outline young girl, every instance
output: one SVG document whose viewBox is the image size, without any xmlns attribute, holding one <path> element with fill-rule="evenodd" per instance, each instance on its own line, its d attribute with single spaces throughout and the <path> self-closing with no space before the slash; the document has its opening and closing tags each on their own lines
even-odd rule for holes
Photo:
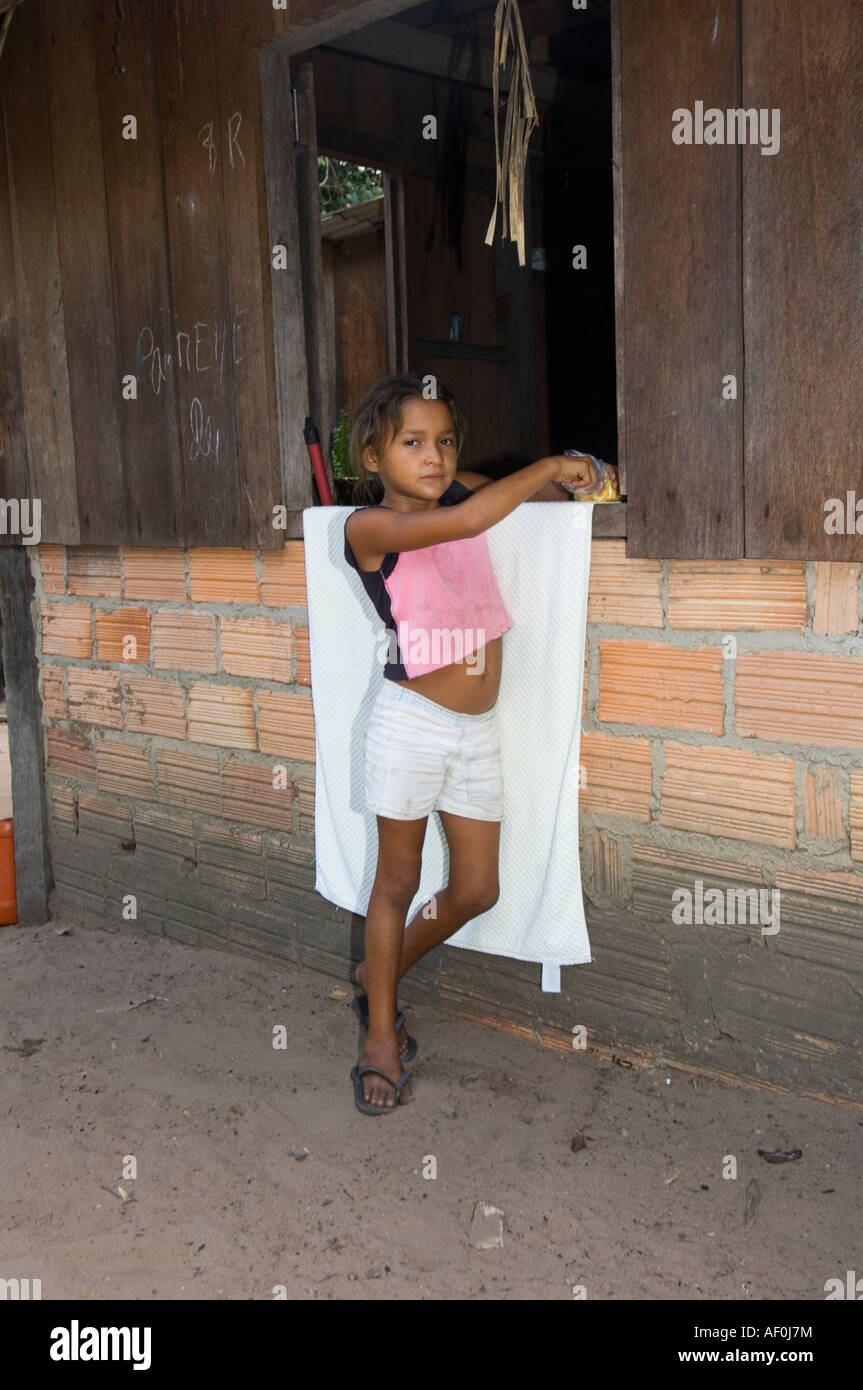
<svg viewBox="0 0 863 1390">
<path fill-rule="evenodd" d="M 351 1071 L 357 1109 L 377 1116 L 413 1099 L 408 1074 L 401 1065 L 417 1053 L 397 1006 L 397 982 L 419 959 L 497 901 L 499 841 L 503 804 L 497 700 L 500 681 L 503 633 L 513 625 L 497 586 L 484 533 L 526 500 L 568 500 L 563 480 L 578 485 L 596 480 L 596 471 L 588 457 L 546 457 L 500 480 L 455 471 L 467 424 L 450 391 L 440 383 L 436 400 L 425 399 L 419 375 L 385 378 L 369 390 L 358 409 L 350 440 L 351 458 L 369 494 L 370 474 L 384 487 L 382 501 L 353 511 L 345 523 L 345 558 L 358 574 L 385 627 L 389 645 L 381 689 L 370 714 L 365 745 L 366 804 L 378 816 L 378 862 L 365 922 L 366 960 L 357 967 L 356 981 L 366 993 L 355 1000 L 355 1010 L 368 1029 L 361 1065 Z M 434 898 L 434 916 L 419 911 L 405 928 L 406 913 L 418 889 L 428 815 L 437 809 L 449 848 L 449 882 Z"/>
</svg>

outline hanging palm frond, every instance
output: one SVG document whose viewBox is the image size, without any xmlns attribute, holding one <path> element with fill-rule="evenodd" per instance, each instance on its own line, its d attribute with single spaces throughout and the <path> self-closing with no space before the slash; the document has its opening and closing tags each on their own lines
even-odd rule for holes
<svg viewBox="0 0 863 1390">
<path fill-rule="evenodd" d="M 518 243 L 519 265 L 525 266 L 524 198 L 525 170 L 529 140 L 539 121 L 530 73 L 529 62 L 517 0 L 498 0 L 495 16 L 493 72 L 493 105 L 495 134 L 496 180 L 495 205 L 485 240 L 486 244 L 492 244 L 499 204 L 502 211 L 502 235 Z M 512 54 L 505 124 L 502 145 L 498 133 L 499 93 L 499 68 L 505 66 L 510 45 Z"/>
<path fill-rule="evenodd" d="M 0 58 L 2 54 L 9 28 L 11 24 L 14 12 L 22 0 L 0 0 L 0 14 L 2 14 L 2 22 L 0 22 Z"/>
</svg>

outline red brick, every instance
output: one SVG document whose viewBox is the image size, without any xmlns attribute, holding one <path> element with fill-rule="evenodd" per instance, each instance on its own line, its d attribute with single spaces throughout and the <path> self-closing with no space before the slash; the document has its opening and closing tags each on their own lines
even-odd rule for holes
<svg viewBox="0 0 863 1390">
<path fill-rule="evenodd" d="M 214 614 L 187 611 L 179 612 L 160 610 L 152 618 L 152 663 L 158 668 L 200 671 L 214 674 L 218 669 L 216 640 L 217 620 Z"/>
<path fill-rule="evenodd" d="M 579 799 L 581 809 L 592 812 L 620 814 L 639 821 L 650 822 L 651 767 L 649 742 L 644 738 L 628 738 L 602 732 L 582 733 L 580 748 L 581 760 L 584 771 L 584 782 Z"/>
<path fill-rule="evenodd" d="M 42 654 L 82 658 L 92 657 L 91 612 L 89 605 L 45 600 L 41 606 L 42 628 Z"/>
<path fill-rule="evenodd" d="M 185 557 L 182 549 L 163 547 L 150 548 L 142 547 L 135 548 L 123 547 L 122 553 L 125 599 L 138 600 L 186 600 Z"/>
<path fill-rule="evenodd" d="M 117 729 L 122 728 L 123 722 L 119 677 L 116 672 L 80 667 L 70 667 L 67 672 L 69 719 Z"/>
<path fill-rule="evenodd" d="M 851 852 L 851 858 L 863 862 L 863 768 L 851 770 L 849 774 L 850 808 L 849 818 L 850 824 Z"/>
<path fill-rule="evenodd" d="M 202 548 L 189 550 L 189 573 L 191 598 L 197 602 L 236 602 L 256 605 L 260 603 L 260 594 L 254 563 L 254 552 L 238 548 L 222 547 Z"/>
<path fill-rule="evenodd" d="M 622 540 L 596 540 L 591 548 L 587 619 L 588 623 L 608 623 L 659 628 L 665 625 L 660 590 L 661 560 L 626 558 L 626 542 Z"/>
<path fill-rule="evenodd" d="M 737 661 L 735 687 L 736 733 L 772 741 L 840 746 L 856 749 L 863 745 L 863 659 L 848 656 L 775 650 L 741 654 Z"/>
<path fill-rule="evenodd" d="M 257 693 L 259 744 L 260 752 L 272 752 L 285 759 L 295 759 L 314 762 L 316 757 L 314 719 L 312 701 L 309 696 L 288 693 L 284 694 L 262 690 Z"/>
<path fill-rule="evenodd" d="M 293 627 L 290 623 L 281 623 L 265 617 L 230 619 L 222 617 L 220 624 L 221 667 L 228 674 L 282 682 L 288 684 L 292 682 Z"/>
<path fill-rule="evenodd" d="M 131 815 L 129 808 L 119 803 L 106 800 L 98 796 L 81 794 L 79 801 L 78 827 L 81 834 L 90 831 L 103 835 L 114 836 L 119 841 L 130 842 L 133 838 Z"/>
<path fill-rule="evenodd" d="M 42 588 L 45 593 L 54 593 L 61 594 L 65 593 L 64 566 L 64 549 L 63 545 L 47 544 L 38 546 L 38 556 L 41 575 Z"/>
<path fill-rule="evenodd" d="M 42 692 L 43 708 L 46 719 L 64 719 L 68 717 L 68 708 L 64 685 L 64 668 L 52 665 L 42 665 Z"/>
<path fill-rule="evenodd" d="M 69 547 L 67 551 L 67 571 L 68 593 L 83 597 L 121 597 L 120 555 L 117 549 L 105 547 Z"/>
<path fill-rule="evenodd" d="M 220 779 L 219 761 L 215 758 L 196 757 L 166 749 L 158 749 L 156 755 L 159 800 L 164 803 L 218 815 L 220 811 L 219 793 Z"/>
<path fill-rule="evenodd" d="M 804 561 L 737 560 L 731 561 L 669 560 L 668 600 L 669 625 L 675 629 L 692 628 L 725 632 L 748 629 L 804 629 L 809 617 Z"/>
<path fill-rule="evenodd" d="M 309 627 L 298 627 L 295 632 L 296 650 L 296 664 L 297 670 L 296 683 L 311 686 L 309 639 Z"/>
<path fill-rule="evenodd" d="M 723 693 L 721 648 L 707 647 L 692 651 L 668 643 L 599 640 L 600 660 L 598 717 L 599 721 L 650 725 L 664 728 L 673 727 L 721 735 L 724 731 L 725 702 Z"/>
<path fill-rule="evenodd" d="M 150 615 L 147 609 L 126 607 L 108 612 L 97 610 L 95 614 L 96 640 L 99 661 L 107 662 L 122 662 L 129 665 L 147 663 L 150 658 Z M 134 646 L 128 642 L 130 638 L 134 638 Z M 133 651 L 134 655 L 126 655 L 126 651 Z"/>
<path fill-rule="evenodd" d="M 257 740 L 252 691 L 244 688 L 198 682 L 189 690 L 189 738 L 192 742 L 212 744 L 224 747 L 235 747 L 253 750 L 257 748 Z"/>
<path fill-rule="evenodd" d="M 286 541 L 283 551 L 268 550 L 261 553 L 261 592 L 264 605 L 278 607 L 307 606 L 306 578 L 303 541 Z"/>
<path fill-rule="evenodd" d="M 298 825 L 299 833 L 314 837 L 315 783 L 314 779 L 300 777 L 297 781 L 298 805 Z"/>
<path fill-rule="evenodd" d="M 153 800 L 155 796 L 152 768 L 148 751 L 121 741 L 103 740 L 96 747 L 98 767 L 98 785 L 100 791 L 141 800 Z"/>
<path fill-rule="evenodd" d="M 830 765 L 824 764 L 804 770 L 804 813 L 806 833 L 812 836 L 844 841 L 848 838 L 844 823 L 838 783 L 838 770 Z"/>
<path fill-rule="evenodd" d="M 55 776 L 94 781 L 96 776 L 96 761 L 92 745 L 86 736 L 76 733 L 63 733 L 51 729 L 47 730 L 48 771 Z"/>
<path fill-rule="evenodd" d="M 50 806 L 51 816 L 54 821 L 65 826 L 77 826 L 77 797 L 74 789 L 55 786 L 51 789 L 50 798 Z"/>
<path fill-rule="evenodd" d="M 859 563 L 815 562 L 815 585 L 814 610 L 812 630 L 815 635 L 840 635 L 857 632 L 860 619 L 858 612 L 858 588 L 860 569 Z"/>
<path fill-rule="evenodd" d="M 296 792 L 289 775 L 284 789 L 273 787 L 273 772 L 269 768 L 230 757 L 224 767 L 222 782 L 222 812 L 227 819 L 267 826 L 289 831 L 292 827 L 291 807 Z"/>
<path fill-rule="evenodd" d="M 659 821 L 662 825 L 694 833 L 769 843 L 794 849 L 796 841 L 794 762 L 786 757 L 751 753 L 721 745 L 691 745 L 667 741 L 665 745 L 666 766 L 662 781 Z"/>
<path fill-rule="evenodd" d="M 186 720 L 182 688 L 178 682 L 151 678 L 131 673 L 123 677 L 126 700 L 126 726 L 129 731 L 165 736 L 180 739 L 186 739 Z"/>
</svg>

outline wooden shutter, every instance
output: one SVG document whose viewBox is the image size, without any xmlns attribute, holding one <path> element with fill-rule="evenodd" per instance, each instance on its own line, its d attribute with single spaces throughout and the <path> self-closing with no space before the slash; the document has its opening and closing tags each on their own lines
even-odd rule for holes
<svg viewBox="0 0 863 1390">
<path fill-rule="evenodd" d="M 861 363 L 863 356 L 861 193 L 859 170 L 863 5 L 822 0 L 615 0 L 616 65 L 619 72 L 617 178 L 618 387 L 628 495 L 627 554 L 635 557 L 852 559 L 861 556 L 861 537 L 826 535 L 824 502 L 852 490 L 863 500 Z M 680 107 L 694 113 L 696 102 L 721 109 L 780 110 L 779 152 L 762 155 L 760 143 L 674 145 L 671 114 Z M 736 378 L 737 400 L 723 400 L 722 382 L 730 374 Z"/>
<path fill-rule="evenodd" d="M 285 248 L 286 268 L 272 270 L 273 328 L 282 502 L 294 514 L 291 535 L 302 536 L 300 510 L 313 504 L 311 468 L 302 432 L 305 416 L 310 413 L 304 311 L 310 293 L 303 285 L 297 210 L 297 176 L 294 150 L 295 130 L 289 58 L 284 49 L 274 44 L 260 50 L 260 82 L 270 250 L 277 246 Z"/>
<path fill-rule="evenodd" d="M 321 212 L 313 65 L 308 60 L 300 68 L 293 85 L 297 116 L 295 155 L 297 198 L 297 218 L 304 308 L 309 411 L 319 432 L 324 460 L 333 493 L 333 480 L 330 457 L 331 430 L 334 424 L 335 392 L 331 330 L 326 302 L 321 239 Z M 316 493 L 309 503 L 317 502 Z M 298 420 L 301 428 L 305 421 Z"/>
<path fill-rule="evenodd" d="M 722 400 L 722 378 L 735 373 L 742 394 L 743 376 L 740 268 L 740 157 L 736 148 L 672 143 L 672 112 L 701 100 L 718 107 L 735 106 L 739 86 L 736 0 L 618 0 L 620 53 L 619 248 L 622 252 L 622 335 L 618 336 L 619 388 L 623 397 L 626 429 L 627 555 L 657 558 L 736 558 L 743 555 L 742 402 Z"/>
<path fill-rule="evenodd" d="M 43 5 L 34 0 L 14 12 L 2 58 L 0 89 L 6 141 L 8 203 L 0 211 L 8 239 L 5 260 L 11 255 L 14 272 L 14 293 L 3 292 L 6 308 L 14 316 L 3 321 L 4 354 L 13 364 L 17 353 L 20 390 L 20 422 L 16 427 L 14 397 L 12 427 L 3 424 L 4 465 L 8 449 L 16 453 L 7 475 L 19 485 L 26 476 L 28 497 L 41 499 L 41 539 L 72 544 L 80 541 L 63 299 L 52 166 L 48 83 L 45 70 Z M 20 454 L 26 446 L 26 461 Z"/>
<path fill-rule="evenodd" d="M 43 541 L 79 544 L 281 546 L 285 532 L 273 528 L 273 507 L 286 502 L 277 450 L 274 351 L 258 49 L 284 28 L 275 10 L 210 1 L 132 0 L 113 7 L 96 0 L 29 0 L 13 12 L 0 68 L 5 166 L 0 165 L 0 270 L 5 271 L 0 320 L 0 382 L 8 383 L 9 419 L 1 426 L 0 461 L 16 487 L 3 494 L 41 498 Z M 309 472 L 296 400 L 291 398 L 294 464 Z M 302 321 L 296 269 L 282 322 Z M 297 249 L 294 201 L 283 240 Z M 138 376 L 137 400 L 122 398 L 123 379 Z M 136 138 L 123 138 L 126 117 L 137 119 Z"/>
<path fill-rule="evenodd" d="M 743 233 L 745 376 L 745 527 L 747 556 L 848 561 L 863 558 L 863 534 L 826 534 L 824 502 L 851 493 L 863 504 L 863 177 L 861 173 L 861 132 L 863 128 L 863 4 L 850 0 L 742 0 L 743 106 L 780 110 L 780 153 L 762 156 L 757 146 L 743 146 Z"/>
</svg>

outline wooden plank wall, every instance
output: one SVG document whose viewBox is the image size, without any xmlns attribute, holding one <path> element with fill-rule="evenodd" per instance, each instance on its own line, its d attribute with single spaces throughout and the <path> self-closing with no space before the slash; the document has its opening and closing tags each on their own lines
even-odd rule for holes
<svg viewBox="0 0 863 1390">
<path fill-rule="evenodd" d="M 338 244 L 324 239 L 322 246 L 325 275 L 331 288 L 335 346 L 334 418 L 337 423 L 340 409 L 347 410 L 352 420 L 363 396 L 374 381 L 388 374 L 385 232 L 382 226 L 367 234 L 349 238 Z"/>
<path fill-rule="evenodd" d="M 65 321 L 52 161 L 49 95 L 44 53 L 45 36 L 44 3 L 32 0 L 14 13 L 0 67 L 0 96 L 4 114 L 9 202 L 8 211 L 14 262 L 15 316 L 26 451 L 27 495 L 41 500 L 42 539 L 76 545 L 80 539 Z M 17 476 L 23 471 L 20 457 L 13 464 Z"/>
<path fill-rule="evenodd" d="M 102 148 L 94 26 L 91 0 L 65 0 L 63 7 L 47 5 L 44 48 L 50 107 L 51 142 L 71 413 L 75 455 L 80 537 L 83 543 L 108 545 L 125 539 L 125 505 L 120 426 L 124 404 L 120 397 L 117 340 L 113 315 L 113 296 L 105 178 Z"/>
<path fill-rule="evenodd" d="M 176 374 L 163 365 L 162 355 L 170 356 L 173 333 L 168 239 L 164 210 L 159 101 L 151 7 L 137 0 L 126 6 L 121 42 L 117 45 L 116 14 L 109 5 L 96 9 L 97 70 L 111 74 L 111 80 L 100 83 L 102 145 L 108 210 L 114 307 L 121 374 L 138 373 L 138 400 L 120 410 L 120 440 L 125 468 L 130 543 L 142 545 L 180 545 L 184 536 L 184 502 Z M 136 114 L 138 139 L 123 138 L 124 116 Z"/>
<path fill-rule="evenodd" d="M 4 499 L 30 496 L 28 477 L 16 306 L 14 254 L 10 213 L 5 141 L 0 137 L 0 400 L 3 404 L 0 420 L 0 494 Z M 0 544 L 17 544 L 19 538 L 13 535 L 0 536 Z"/>
<path fill-rule="evenodd" d="M 837 497 L 844 504 L 849 488 L 863 502 L 861 363 L 863 359 L 863 190 L 860 129 L 863 110 L 863 6 L 817 0 L 743 0 L 744 78 L 741 107 L 780 111 L 780 153 L 763 155 L 758 145 L 743 146 L 743 256 L 746 363 L 745 396 L 746 555 L 756 557 L 861 559 L 860 535 L 824 533 L 824 500 Z"/>
<path fill-rule="evenodd" d="M 283 500 L 277 429 L 269 237 L 262 142 L 258 48 L 285 32 L 287 17 L 268 6 L 243 8 L 227 0 L 126 0 L 121 8 L 97 0 L 29 0 L 14 15 L 0 67 L 5 165 L 0 171 L 0 268 L 13 266 L 14 295 L 4 279 L 0 366 L 12 408 L 2 442 L 4 467 L 18 494 L 42 500 L 42 540 L 55 542 L 279 546 L 284 534 L 272 528 L 272 508 Z M 137 400 L 123 400 L 122 379 L 130 373 L 138 378 Z M 134 115 L 137 138 L 125 138 L 124 119 Z"/>
<path fill-rule="evenodd" d="M 739 235 L 740 159 L 736 148 L 676 145 L 671 138 L 671 111 L 705 99 L 722 109 L 736 107 L 739 90 L 737 0 L 653 0 L 620 0 L 622 109 L 621 113 L 623 254 L 625 265 L 625 410 L 627 445 L 628 556 L 660 558 L 742 557 L 743 549 L 742 407 L 721 397 L 725 374 L 738 373 L 738 396 L 744 389 Z"/>
</svg>

